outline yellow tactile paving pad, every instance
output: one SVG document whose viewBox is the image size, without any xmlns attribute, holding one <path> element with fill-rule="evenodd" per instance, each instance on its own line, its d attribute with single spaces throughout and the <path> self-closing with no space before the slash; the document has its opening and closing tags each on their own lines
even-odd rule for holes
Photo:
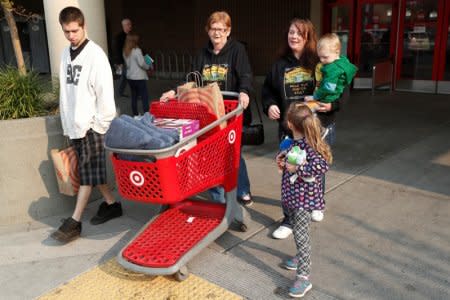
<svg viewBox="0 0 450 300">
<path fill-rule="evenodd" d="M 145 275 L 126 270 L 117 263 L 115 259 L 111 259 L 104 264 L 82 274 L 65 284 L 58 287 L 49 293 L 38 298 L 39 300 L 48 299 L 109 299 L 151 299 L 159 300 L 200 299 L 217 300 L 228 299 L 233 300 L 242 298 L 235 294 L 196 276 L 191 274 L 186 280 L 179 282 L 174 279 L 170 276 L 153 276 Z"/>
</svg>

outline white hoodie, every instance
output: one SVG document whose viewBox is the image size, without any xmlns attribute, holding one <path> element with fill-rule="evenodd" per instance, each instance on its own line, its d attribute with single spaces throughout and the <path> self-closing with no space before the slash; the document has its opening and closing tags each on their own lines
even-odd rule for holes
<svg viewBox="0 0 450 300">
<path fill-rule="evenodd" d="M 127 57 L 123 55 L 127 69 L 126 78 L 132 80 L 148 80 L 148 76 L 146 71 L 151 67 L 145 63 L 143 54 L 140 48 L 133 48 L 129 56 Z"/>
<path fill-rule="evenodd" d="M 93 129 L 96 133 L 105 134 L 108 129 L 113 118 L 115 117 L 116 111 L 112 73 L 108 59 L 102 49 L 91 40 L 86 45 L 73 61 L 71 60 L 69 47 L 65 49 L 62 54 L 60 68 L 60 113 L 63 130 L 65 135 L 72 139 L 83 138 L 88 130 Z"/>
</svg>

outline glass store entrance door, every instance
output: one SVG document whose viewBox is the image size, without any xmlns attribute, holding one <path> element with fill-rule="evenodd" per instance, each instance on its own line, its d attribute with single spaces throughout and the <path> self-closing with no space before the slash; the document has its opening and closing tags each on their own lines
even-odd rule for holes
<svg viewBox="0 0 450 300">
<path fill-rule="evenodd" d="M 403 38 L 400 39 L 397 68 L 398 76 L 397 85 L 396 90 L 403 90 L 436 93 L 450 93 L 449 54 L 449 15 L 450 5 L 449 1 L 441 0 L 406 0 L 400 14 L 401 22 L 400 32 Z"/>
<path fill-rule="evenodd" d="M 327 6 L 325 10 L 325 14 L 324 19 L 326 23 L 324 28 L 329 28 L 331 32 L 335 33 L 339 36 L 341 43 L 341 54 L 347 56 L 351 61 L 353 58 L 353 30 L 354 26 L 353 9 L 353 0 L 339 0 L 326 3 Z"/>
<path fill-rule="evenodd" d="M 393 60 L 395 49 L 395 44 L 397 28 L 397 1 L 387 0 L 365 0 L 358 1 L 357 10 L 357 15 L 355 45 L 355 62 L 359 69 L 357 76 L 354 81 L 354 88 L 371 88 L 372 67 L 374 63 L 388 59 Z"/>
</svg>

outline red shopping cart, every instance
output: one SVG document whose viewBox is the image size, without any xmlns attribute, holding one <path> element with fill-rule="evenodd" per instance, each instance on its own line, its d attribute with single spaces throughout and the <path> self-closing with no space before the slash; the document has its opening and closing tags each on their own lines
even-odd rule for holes
<svg viewBox="0 0 450 300">
<path fill-rule="evenodd" d="M 118 253 L 118 262 L 127 269 L 152 275 L 174 275 L 177 280 L 185 280 L 189 274 L 186 265 L 189 260 L 225 232 L 233 221 L 237 221 L 243 231 L 247 228 L 246 224 L 247 214 L 244 208 L 236 203 L 236 188 L 239 164 L 242 124 L 242 107 L 234 100 L 224 100 L 226 115 L 219 119 L 209 113 L 204 105 L 171 101 L 166 103 L 156 102 L 152 103 L 150 110 L 155 117 L 164 118 L 199 119 L 201 129 L 172 147 L 156 150 L 139 150 L 121 149 L 106 147 L 112 153 L 112 161 L 119 192 L 126 199 L 163 205 L 166 209 L 150 220 L 126 246 Z M 225 204 L 193 199 L 195 195 L 217 185 L 222 185 L 225 191 Z M 198 144 L 185 151 L 185 146 L 195 140 Z M 219 125 L 224 122 L 228 124 L 221 130 Z M 129 160 L 130 155 L 140 159 Z"/>
</svg>

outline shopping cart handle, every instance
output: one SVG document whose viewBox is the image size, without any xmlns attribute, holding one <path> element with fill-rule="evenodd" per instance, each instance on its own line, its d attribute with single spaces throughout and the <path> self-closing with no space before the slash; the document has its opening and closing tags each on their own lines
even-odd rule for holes
<svg viewBox="0 0 450 300">
<path fill-rule="evenodd" d="M 222 96 L 227 97 L 231 97 L 233 98 L 228 100 L 237 100 L 239 98 L 239 94 L 238 92 L 230 91 L 221 91 Z"/>
</svg>

